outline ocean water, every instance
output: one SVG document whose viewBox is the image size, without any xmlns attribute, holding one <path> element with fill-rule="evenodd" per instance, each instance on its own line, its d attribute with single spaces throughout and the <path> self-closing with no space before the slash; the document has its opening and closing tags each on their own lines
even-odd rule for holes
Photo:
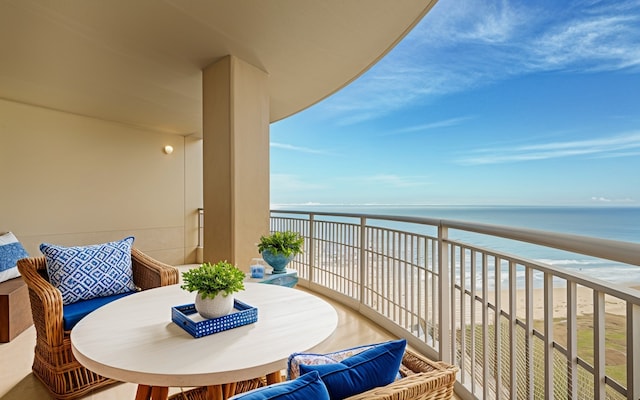
<svg viewBox="0 0 640 400">
<path fill-rule="evenodd" d="M 352 213 L 422 217 L 482 223 L 571 234 L 629 242 L 640 243 L 640 207 L 558 207 L 536 206 L 390 206 L 368 205 L 327 205 L 325 206 L 278 206 L 273 209 L 341 213 Z M 462 232 L 450 231 L 450 237 L 476 245 L 522 256 L 613 283 L 640 285 L 640 266 L 632 266 L 548 248 L 493 237 Z M 385 223 L 379 224 L 394 228 L 394 223 Z M 541 285 L 541 277 L 537 276 L 537 282 L 536 286 Z"/>
</svg>

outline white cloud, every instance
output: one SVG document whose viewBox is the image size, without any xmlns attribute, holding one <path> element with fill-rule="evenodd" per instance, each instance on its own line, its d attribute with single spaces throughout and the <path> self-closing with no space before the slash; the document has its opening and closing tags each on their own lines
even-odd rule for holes
<svg viewBox="0 0 640 400">
<path fill-rule="evenodd" d="M 630 149 L 640 148 L 640 132 L 634 132 L 625 134 L 600 138 L 578 141 L 557 142 L 498 148 L 484 148 L 475 150 L 469 155 L 459 159 L 458 163 L 465 165 L 497 164 L 527 161 L 588 155 L 595 157 L 627 157 L 637 153 Z"/>
<path fill-rule="evenodd" d="M 396 130 L 386 135 L 401 133 L 418 132 L 435 129 L 456 126 L 472 118 L 473 117 L 468 116 L 464 117 L 460 117 L 437 121 L 425 124 L 407 127 Z"/>
<path fill-rule="evenodd" d="M 604 203 L 635 203 L 635 200 L 631 198 L 614 199 L 606 197 L 598 196 L 593 196 L 592 198 L 591 196 L 591 201 L 595 202 Z"/>
<path fill-rule="evenodd" d="M 451 0 L 439 2 L 418 26 L 386 57 L 362 77 L 323 104 L 327 112 L 343 124 L 351 124 L 377 118 L 408 105 L 427 104 L 439 96 L 463 91 L 519 76 L 538 72 L 565 71 L 584 73 L 596 71 L 640 70 L 640 19 L 638 15 L 639 1 L 595 2 L 591 4 L 575 1 L 564 2 L 526 3 L 503 0 L 485 1 Z"/>
<path fill-rule="evenodd" d="M 594 157 L 595 158 L 614 158 L 627 157 L 631 157 L 640 156 L 640 150 L 638 151 L 618 151 L 599 155 Z"/>
<path fill-rule="evenodd" d="M 434 39 L 435 46 L 463 42 L 471 42 L 493 44 L 507 42 L 525 26 L 535 13 L 528 9 L 524 5 L 503 0 L 491 1 L 472 1 L 466 0 L 457 2 L 452 0 L 438 4 L 432 13 L 435 18 L 427 17 L 425 23 L 420 25 L 416 33 L 418 39 L 424 41 Z"/>
<path fill-rule="evenodd" d="M 640 50 L 637 45 L 640 34 L 638 17 L 633 15 L 597 15 L 568 22 L 554 27 L 532 41 L 532 50 L 528 56 L 533 60 L 532 69 L 546 70 L 563 69 L 592 71 L 609 70 L 617 70 L 640 66 Z"/>
<path fill-rule="evenodd" d="M 293 151 L 306 153 L 317 154 L 329 154 L 328 152 L 321 150 L 314 149 L 303 147 L 296 146 L 288 144 L 281 143 L 275 142 L 271 142 L 270 147 L 276 148 Z"/>
</svg>

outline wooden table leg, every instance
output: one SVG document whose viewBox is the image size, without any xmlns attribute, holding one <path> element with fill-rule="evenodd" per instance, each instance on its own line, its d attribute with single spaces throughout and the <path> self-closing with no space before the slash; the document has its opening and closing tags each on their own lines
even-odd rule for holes
<svg viewBox="0 0 640 400">
<path fill-rule="evenodd" d="M 164 387 L 144 385 L 138 385 L 135 400 L 168 400 L 168 387 Z"/>
<path fill-rule="evenodd" d="M 267 384 L 268 385 L 275 383 L 278 383 L 283 381 L 281 371 L 275 371 L 277 372 L 270 373 L 266 376 Z"/>
<path fill-rule="evenodd" d="M 151 387 L 147 385 L 138 385 L 138 388 L 137 388 L 135 400 L 150 400 L 151 396 Z"/>
<path fill-rule="evenodd" d="M 224 398 L 225 400 L 233 396 L 236 390 L 237 383 L 235 382 L 231 383 L 229 383 L 224 385 Z"/>
<path fill-rule="evenodd" d="M 152 387 L 151 399 L 154 400 L 167 400 L 168 398 L 168 387 L 163 387 L 156 386 Z"/>
<path fill-rule="evenodd" d="M 206 399 L 209 400 L 224 400 L 223 394 L 223 390 L 222 385 L 215 385 L 211 386 L 207 386 L 207 392 Z"/>
</svg>

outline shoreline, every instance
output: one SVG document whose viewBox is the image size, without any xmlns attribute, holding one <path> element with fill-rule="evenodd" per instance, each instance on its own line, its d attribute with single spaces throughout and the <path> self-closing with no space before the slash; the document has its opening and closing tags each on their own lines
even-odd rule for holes
<svg viewBox="0 0 640 400">
<path fill-rule="evenodd" d="M 578 286 L 576 296 L 576 317 L 590 316 L 594 314 L 593 303 L 593 290 L 583 286 Z M 564 287 L 553 288 L 553 319 L 562 319 L 567 318 L 567 289 Z M 627 303 L 623 300 L 609 295 L 605 295 L 604 302 L 605 314 L 626 317 L 627 309 Z M 535 288 L 533 291 L 532 301 L 533 313 L 533 321 L 544 321 L 544 288 Z M 516 317 L 521 320 L 526 320 L 526 302 L 525 289 L 516 289 Z M 509 289 L 501 290 L 501 298 L 500 309 L 509 314 Z M 482 323 L 482 314 L 483 304 L 477 300 L 475 303 L 475 324 Z M 495 305 L 495 292 L 489 290 L 488 295 L 488 302 Z M 466 325 L 471 323 L 471 313 L 467 304 L 465 321 Z M 640 291 L 640 284 L 634 282 L 625 287 Z M 460 321 L 460 310 L 458 309 L 456 313 L 456 321 Z M 455 302 L 459 303 L 459 291 L 457 293 Z M 482 294 L 476 293 L 476 297 Z M 490 318 L 491 324 L 494 318 Z"/>
<path fill-rule="evenodd" d="M 578 286 L 576 296 L 576 316 L 594 315 L 593 302 L 593 290 L 582 286 Z M 553 318 L 562 318 L 567 316 L 566 310 L 567 304 L 567 292 L 566 287 L 557 287 L 553 289 Z M 605 313 L 610 314 L 624 316 L 626 315 L 626 301 L 609 295 L 605 295 Z M 544 288 L 535 288 L 532 295 L 533 319 L 538 320 L 544 319 Z M 525 289 L 518 289 L 516 292 L 516 316 L 524 318 L 526 310 L 526 302 Z M 508 290 L 503 290 L 501 296 L 502 309 L 508 311 L 509 305 Z M 640 291 L 640 284 L 635 282 L 625 286 L 632 289 Z M 489 292 L 489 299 L 495 299 L 494 292 Z"/>
<path fill-rule="evenodd" d="M 576 296 L 576 317 L 594 315 L 593 302 L 593 293 L 592 289 L 578 285 Z M 557 287 L 553 289 L 553 318 L 567 318 L 566 308 L 567 304 L 566 291 L 566 287 Z M 626 316 L 626 301 L 609 295 L 605 295 L 605 314 L 620 316 Z M 544 320 L 544 288 L 534 288 L 532 297 L 533 321 L 540 321 Z M 518 319 L 525 320 L 526 314 L 526 302 L 525 289 L 516 289 L 516 315 Z M 501 290 L 501 309 L 508 313 L 509 311 L 509 290 Z M 475 324 L 482 324 L 482 303 L 475 301 Z M 488 291 L 488 303 L 495 304 L 495 291 Z M 466 316 L 465 320 L 467 324 L 471 322 L 471 314 L 468 302 L 467 307 L 465 312 Z M 640 284 L 635 282 L 625 286 L 632 289 L 640 291 Z M 458 291 L 455 300 L 458 305 L 460 300 Z M 460 321 L 459 309 L 456 317 L 456 321 Z M 481 293 L 476 292 L 476 296 L 481 295 Z"/>
</svg>

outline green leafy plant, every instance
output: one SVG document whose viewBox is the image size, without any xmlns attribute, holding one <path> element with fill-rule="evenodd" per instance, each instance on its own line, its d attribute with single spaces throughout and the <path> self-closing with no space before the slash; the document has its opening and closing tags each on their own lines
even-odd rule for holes
<svg viewBox="0 0 640 400">
<path fill-rule="evenodd" d="M 214 264 L 208 263 L 204 263 L 199 267 L 183 272 L 182 275 L 184 283 L 181 288 L 190 292 L 196 291 L 201 295 L 202 299 L 209 298 L 214 298 L 218 293 L 222 292 L 224 297 L 239 291 L 244 290 L 244 280 L 245 276 L 244 272 L 226 261 L 221 261 Z"/>
<path fill-rule="evenodd" d="M 274 232 L 273 234 L 265 236 L 261 236 L 258 248 L 259 253 L 261 253 L 265 250 L 269 250 L 274 255 L 281 254 L 287 257 L 301 253 L 304 240 L 299 233 L 290 231 L 285 231 L 283 232 Z"/>
</svg>

